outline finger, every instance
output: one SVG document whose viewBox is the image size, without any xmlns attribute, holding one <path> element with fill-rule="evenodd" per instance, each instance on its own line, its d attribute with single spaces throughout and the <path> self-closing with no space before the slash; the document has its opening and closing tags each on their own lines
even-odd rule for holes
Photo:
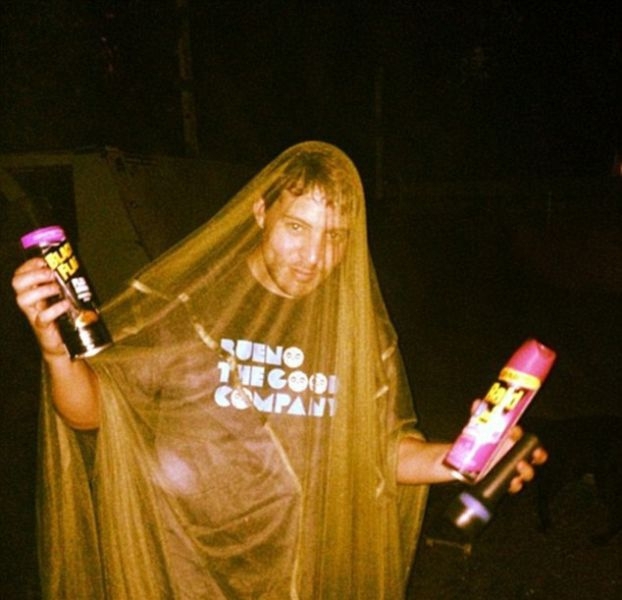
<svg viewBox="0 0 622 600">
<path fill-rule="evenodd" d="M 516 468 L 517 475 L 511 480 L 507 491 L 511 494 L 515 494 L 521 491 L 526 483 L 532 480 L 535 474 L 533 467 L 527 461 L 518 461 Z"/>
<path fill-rule="evenodd" d="M 510 430 L 509 434 L 509 438 L 514 442 L 518 441 L 524 434 L 524 432 L 521 426 L 517 425 L 514 425 Z"/>
<path fill-rule="evenodd" d="M 515 424 L 510 430 L 501 442 L 495 458 L 495 464 L 503 458 L 520 438 L 522 437 L 524 433 L 521 427 Z"/>
<path fill-rule="evenodd" d="M 37 257 L 28 258 L 17 267 L 16 272 L 19 272 L 32 269 L 33 268 L 39 268 L 43 267 L 47 265 L 46 261 L 40 256 L 35 256 Z"/>
<path fill-rule="evenodd" d="M 18 305 L 26 314 L 30 314 L 41 311 L 47 307 L 48 301 L 51 297 L 60 295 L 60 290 L 58 284 L 54 282 L 46 284 L 26 287 L 20 290 L 15 298 Z"/>
<path fill-rule="evenodd" d="M 532 465 L 526 461 L 522 460 L 517 463 L 516 470 L 523 482 L 528 482 L 532 480 L 535 475 L 535 471 Z"/>
<path fill-rule="evenodd" d="M 15 271 L 12 281 L 13 290 L 18 294 L 31 287 L 54 281 L 54 273 L 43 262 L 43 265 L 39 262 L 28 261 Z"/>
<path fill-rule="evenodd" d="M 471 415 L 475 415 L 480 407 L 485 407 L 485 401 L 481 399 L 477 399 L 472 402 L 470 409 L 471 413 Z"/>
<path fill-rule="evenodd" d="M 70 307 L 70 302 L 66 300 L 62 300 L 51 305 L 47 308 L 37 313 L 34 320 L 34 325 L 39 329 L 45 329 L 54 323 L 58 317 L 65 313 Z"/>
<path fill-rule="evenodd" d="M 17 267 L 15 271 L 15 275 L 17 276 L 21 275 L 30 271 L 37 270 L 45 268 L 49 269 L 44 259 L 40 257 L 36 257 L 27 260 Z"/>
<path fill-rule="evenodd" d="M 540 465 L 545 463 L 548 459 L 548 454 L 546 450 L 542 447 L 538 447 L 533 451 L 531 459 L 531 463 L 535 465 Z"/>
<path fill-rule="evenodd" d="M 517 475 L 517 476 L 512 479 L 509 486 L 508 491 L 511 494 L 515 494 L 521 491 L 523 487 L 524 483 L 521 477 Z"/>
</svg>

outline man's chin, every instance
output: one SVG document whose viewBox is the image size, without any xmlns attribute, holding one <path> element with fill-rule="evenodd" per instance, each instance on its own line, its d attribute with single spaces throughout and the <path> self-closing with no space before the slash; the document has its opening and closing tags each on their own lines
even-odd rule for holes
<svg viewBox="0 0 622 600">
<path fill-rule="evenodd" d="M 294 299 L 303 297 L 307 295 L 316 289 L 317 285 L 303 285 L 297 285 L 295 286 L 290 286 L 284 290 L 285 295 L 290 298 Z"/>
<path fill-rule="evenodd" d="M 290 269 L 282 272 L 274 272 L 270 273 L 270 281 L 271 285 L 265 285 L 268 289 L 280 295 L 291 298 L 299 298 L 308 295 L 319 287 L 323 282 L 325 278 L 321 272 L 315 272 L 311 274 L 300 273 Z"/>
<path fill-rule="evenodd" d="M 285 295 L 291 298 L 301 298 L 311 293 L 319 286 L 321 282 L 317 277 L 312 280 L 303 282 L 298 281 L 292 282 L 287 282 L 279 286 Z"/>
</svg>

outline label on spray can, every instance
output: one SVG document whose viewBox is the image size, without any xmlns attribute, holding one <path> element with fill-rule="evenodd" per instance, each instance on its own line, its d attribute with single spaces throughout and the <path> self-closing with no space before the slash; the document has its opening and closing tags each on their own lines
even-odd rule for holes
<svg viewBox="0 0 622 600">
<path fill-rule="evenodd" d="M 491 387 L 483 400 L 478 403 L 468 422 L 444 459 L 444 464 L 449 467 L 456 478 L 469 482 L 477 480 L 480 475 L 486 472 L 510 430 L 518 421 L 539 389 L 551 368 L 556 356 L 555 352 L 531 338 L 525 342 L 512 356 L 500 373 L 498 379 Z"/>
<path fill-rule="evenodd" d="M 21 238 L 22 247 L 30 255 L 41 255 L 54 274 L 63 295 L 71 304 L 69 311 L 58 319 L 59 330 L 69 353 L 72 358 L 80 358 L 92 356 L 112 344 L 112 340 L 98 309 L 93 287 L 75 252 L 61 227 L 57 226 L 49 226 L 32 231 Z"/>
</svg>

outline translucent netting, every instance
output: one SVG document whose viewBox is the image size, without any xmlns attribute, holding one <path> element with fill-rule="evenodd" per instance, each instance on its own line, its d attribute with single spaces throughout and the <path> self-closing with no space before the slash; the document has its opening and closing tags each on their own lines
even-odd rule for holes
<svg viewBox="0 0 622 600">
<path fill-rule="evenodd" d="M 347 157 L 330 145 L 311 141 L 289 149 L 261 172 L 209 222 L 145 269 L 103 312 L 117 344 L 90 360 L 102 383 L 102 421 L 98 433 L 73 433 L 50 409 L 44 410 L 42 431 L 41 550 L 44 584 L 48 596 L 55 598 L 367 598 L 401 598 L 424 510 L 426 487 L 396 485 L 396 444 L 402 435 L 416 435 L 413 408 L 394 333 L 388 319 L 368 253 L 362 188 L 357 172 Z M 310 157 L 329 166 L 330 177 L 320 182 L 349 229 L 341 262 L 317 288 L 294 299 L 268 292 L 251 273 L 248 261 L 266 229 L 253 211 L 256 202 L 300 177 L 294 166 Z"/>
</svg>

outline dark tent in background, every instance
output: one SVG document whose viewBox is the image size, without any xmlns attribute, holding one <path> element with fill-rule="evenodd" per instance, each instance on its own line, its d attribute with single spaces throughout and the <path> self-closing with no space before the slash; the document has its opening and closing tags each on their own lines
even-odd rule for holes
<svg viewBox="0 0 622 600">
<path fill-rule="evenodd" d="M 77 244 L 102 301 L 108 300 L 134 272 L 209 218 L 242 186 L 253 172 L 250 168 L 202 159 L 145 156 L 131 155 L 111 147 L 99 152 L 7 155 L 0 156 L 0 166 L 14 181 L 36 206 L 37 202 L 49 202 Z M 18 232 L 10 231 L 11 219 L 2 235 L 2 244 L 15 244 L 18 240 Z M 10 193 L 2 189 L 6 204 L 19 199 L 7 197 Z"/>
</svg>

